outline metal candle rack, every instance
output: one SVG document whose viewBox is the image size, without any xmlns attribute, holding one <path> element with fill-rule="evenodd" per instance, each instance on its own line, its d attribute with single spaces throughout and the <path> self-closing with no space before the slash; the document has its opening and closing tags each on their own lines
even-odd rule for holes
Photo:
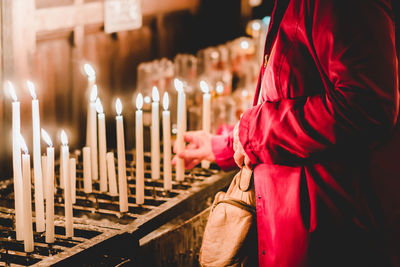
<svg viewBox="0 0 400 267">
<path fill-rule="evenodd" d="M 113 197 L 106 193 L 100 192 L 98 181 L 93 181 L 93 193 L 87 195 L 83 191 L 83 169 L 81 153 L 76 151 L 77 165 L 76 204 L 73 205 L 74 225 L 74 238 L 65 238 L 63 192 L 58 186 L 55 195 L 55 244 L 46 244 L 44 233 L 34 232 L 35 250 L 31 253 L 24 253 L 23 241 L 16 241 L 15 234 L 13 187 L 12 179 L 0 181 L 0 266 L 12 266 L 16 265 L 27 266 L 31 265 L 44 266 L 79 262 L 87 250 L 115 246 L 116 242 L 120 245 L 124 242 L 131 245 L 142 237 L 183 212 L 196 206 L 199 202 L 211 197 L 219 190 L 228 185 L 234 173 L 222 173 L 214 166 L 208 169 L 195 168 L 185 174 L 185 181 L 181 182 L 173 181 L 173 189 L 167 193 L 163 188 L 163 180 L 151 180 L 150 153 L 145 153 L 145 202 L 142 206 L 135 203 L 135 168 L 134 151 L 126 152 L 127 166 L 128 192 L 129 211 L 125 213 L 119 213 L 119 196 Z M 59 185 L 59 164 L 56 168 L 56 184 Z M 109 258 L 101 260 L 102 264 L 116 259 Z M 104 255 L 96 255 L 100 258 Z"/>
</svg>

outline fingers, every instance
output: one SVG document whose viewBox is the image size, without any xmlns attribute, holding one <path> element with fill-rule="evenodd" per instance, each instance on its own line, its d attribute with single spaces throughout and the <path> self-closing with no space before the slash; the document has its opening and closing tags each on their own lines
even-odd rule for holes
<svg viewBox="0 0 400 267">
<path fill-rule="evenodd" d="M 190 132 L 185 132 L 184 135 L 184 141 L 188 143 L 198 143 L 199 139 L 200 137 L 201 139 L 201 135 L 202 131 L 188 131 Z"/>
<path fill-rule="evenodd" d="M 201 162 L 201 160 L 196 159 L 194 160 L 186 162 L 185 160 L 185 168 L 187 169 L 191 169 L 193 168 Z"/>
</svg>

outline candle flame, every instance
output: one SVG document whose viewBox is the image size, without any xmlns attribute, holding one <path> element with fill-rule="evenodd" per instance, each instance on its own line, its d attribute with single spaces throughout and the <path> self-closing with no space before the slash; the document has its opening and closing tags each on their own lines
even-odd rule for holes
<svg viewBox="0 0 400 267">
<path fill-rule="evenodd" d="M 182 92 L 184 91 L 183 88 L 183 82 L 176 78 L 174 80 L 174 84 L 176 89 L 178 92 Z"/>
<path fill-rule="evenodd" d="M 216 89 L 217 94 L 222 94 L 224 90 L 224 86 L 222 82 L 217 82 Z"/>
<path fill-rule="evenodd" d="M 90 102 L 95 102 L 97 98 L 98 94 L 98 89 L 97 85 L 93 85 L 90 95 Z"/>
<path fill-rule="evenodd" d="M 96 103 L 96 107 L 97 113 L 102 114 L 104 113 L 103 106 L 100 99 L 98 98 L 97 97 Z"/>
<path fill-rule="evenodd" d="M 117 97 L 116 104 L 116 109 L 117 115 L 121 115 L 122 111 L 122 104 L 120 99 L 118 98 Z"/>
<path fill-rule="evenodd" d="M 7 82 L 8 88 L 8 92 L 14 102 L 18 101 L 16 93 L 12 82 L 8 81 Z"/>
<path fill-rule="evenodd" d="M 34 100 L 38 98 L 37 97 L 34 83 L 30 81 L 28 81 L 26 82 L 29 89 L 31 95 Z"/>
<path fill-rule="evenodd" d="M 86 74 L 87 75 L 89 80 L 92 82 L 94 82 L 96 77 L 96 73 L 94 69 L 90 64 L 86 63 L 85 65 L 84 63 L 84 70 Z"/>
<path fill-rule="evenodd" d="M 259 31 L 261 28 L 261 23 L 258 21 L 254 21 L 251 26 L 254 31 Z"/>
<path fill-rule="evenodd" d="M 63 146 L 67 146 L 68 144 L 68 139 L 66 134 L 64 130 L 62 130 L 61 133 L 61 142 Z"/>
<path fill-rule="evenodd" d="M 143 106 L 143 95 L 140 93 L 139 93 L 136 99 L 136 106 L 138 110 L 141 110 Z"/>
<path fill-rule="evenodd" d="M 245 41 L 242 41 L 240 45 L 243 50 L 247 50 L 249 48 L 249 44 L 248 41 L 244 40 Z"/>
<path fill-rule="evenodd" d="M 159 102 L 160 100 L 159 92 L 157 87 L 155 85 L 152 90 L 152 96 L 153 102 Z"/>
<path fill-rule="evenodd" d="M 167 92 L 165 92 L 163 96 L 163 104 L 164 110 L 168 110 L 169 104 L 169 96 Z"/>
<path fill-rule="evenodd" d="M 151 98 L 148 96 L 146 96 L 142 99 L 144 99 L 144 103 L 148 104 L 151 103 Z"/>
<path fill-rule="evenodd" d="M 52 141 L 48 133 L 42 128 L 41 130 L 41 134 L 43 139 L 49 147 L 52 147 L 53 145 Z"/>
<path fill-rule="evenodd" d="M 209 87 L 207 83 L 208 82 L 202 81 L 200 81 L 200 87 L 204 94 L 208 94 L 210 92 Z"/>
<path fill-rule="evenodd" d="M 21 136 L 23 135 L 19 135 L 19 140 L 20 148 L 25 152 L 23 153 L 28 154 L 28 149 L 25 141 L 23 137 Z"/>
</svg>

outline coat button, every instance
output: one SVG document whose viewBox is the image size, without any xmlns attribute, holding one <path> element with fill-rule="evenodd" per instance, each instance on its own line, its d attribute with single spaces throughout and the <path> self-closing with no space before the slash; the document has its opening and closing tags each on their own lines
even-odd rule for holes
<svg viewBox="0 0 400 267">
<path fill-rule="evenodd" d="M 266 68 L 268 63 L 269 56 L 267 53 L 264 58 L 264 68 Z"/>
<path fill-rule="evenodd" d="M 265 255 L 265 250 L 264 251 L 263 249 L 262 254 Z"/>
<path fill-rule="evenodd" d="M 261 199 L 261 195 L 258 195 L 258 199 Z"/>
</svg>

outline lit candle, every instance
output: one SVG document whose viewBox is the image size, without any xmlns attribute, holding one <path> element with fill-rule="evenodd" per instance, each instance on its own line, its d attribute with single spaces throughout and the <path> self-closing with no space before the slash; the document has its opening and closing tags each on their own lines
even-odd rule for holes
<svg viewBox="0 0 400 267">
<path fill-rule="evenodd" d="M 91 92 L 90 96 L 89 111 L 89 141 L 88 146 L 90 147 L 91 151 L 91 173 L 93 181 L 98 179 L 98 168 L 97 147 L 97 128 L 96 107 L 97 91 L 97 87 L 98 86 L 94 85 Z"/>
<path fill-rule="evenodd" d="M 126 169 L 125 148 L 124 133 L 122 112 L 122 104 L 119 97 L 116 102 L 116 110 L 117 114 L 116 118 L 117 140 L 118 167 L 119 194 L 120 212 L 128 212 L 128 203 L 127 184 Z"/>
<path fill-rule="evenodd" d="M 36 230 L 38 232 L 45 232 L 44 202 L 43 195 L 43 185 L 41 163 L 41 158 L 40 135 L 40 124 L 39 105 L 35 90 L 35 86 L 31 81 L 27 81 L 27 85 L 29 89 L 31 95 L 33 99 L 32 102 L 32 115 L 33 137 L 33 156 L 34 178 L 34 184 L 35 192 L 34 190 L 35 204 Z"/>
<path fill-rule="evenodd" d="M 54 243 L 54 148 L 50 137 L 45 130 L 42 129 L 42 137 L 47 144 L 48 145 L 47 149 L 46 166 L 47 167 L 42 169 L 45 170 L 45 175 L 46 179 L 44 184 L 46 189 L 45 191 L 46 201 L 46 222 L 45 243 Z"/>
<path fill-rule="evenodd" d="M 112 152 L 108 152 L 106 156 L 107 158 L 107 165 L 109 184 L 109 191 L 111 196 L 116 196 L 118 195 L 116 177 L 115 164 L 114 157 L 114 153 Z"/>
<path fill-rule="evenodd" d="M 186 98 L 183 87 L 183 83 L 180 80 L 176 79 L 174 81 L 176 89 L 178 92 L 178 101 L 177 122 L 178 126 L 177 138 L 176 143 L 177 141 L 177 154 L 183 152 L 185 145 L 184 138 L 184 134 L 186 130 Z M 176 167 L 176 181 L 184 181 L 184 174 L 185 168 L 184 163 L 184 159 L 178 157 Z"/>
<path fill-rule="evenodd" d="M 153 100 L 152 107 L 152 115 L 151 148 L 151 174 L 152 179 L 159 179 L 160 177 L 160 144 L 159 137 L 160 139 L 159 128 L 159 93 L 157 87 L 153 87 L 152 96 Z"/>
<path fill-rule="evenodd" d="M 69 161 L 69 171 L 71 186 L 71 192 L 72 204 L 75 204 L 76 202 L 76 159 L 74 158 L 70 158 Z"/>
<path fill-rule="evenodd" d="M 200 81 L 200 87 L 204 94 L 203 95 L 203 108 L 202 121 L 202 125 L 203 131 L 207 132 L 205 133 L 210 133 L 211 125 L 211 99 L 210 92 L 208 84 L 204 81 Z M 208 169 L 210 166 L 210 162 L 205 160 L 204 159 L 201 163 L 202 168 L 204 168 Z"/>
<path fill-rule="evenodd" d="M 90 152 L 91 154 L 90 147 L 84 147 L 83 150 L 83 172 L 84 188 L 84 192 L 87 194 L 92 193 L 92 188 L 91 169 L 91 157 Z"/>
<path fill-rule="evenodd" d="M 136 114 L 136 203 L 140 205 L 140 204 L 144 204 L 144 161 L 143 138 L 143 114 L 142 110 L 143 104 L 143 97 L 141 93 L 139 93 L 136 100 L 136 105 L 137 109 Z"/>
<path fill-rule="evenodd" d="M 162 114 L 163 118 L 163 147 L 164 157 L 163 161 L 164 165 L 164 170 L 163 174 L 164 182 L 164 189 L 168 191 L 172 190 L 172 178 L 171 155 L 171 141 L 170 118 L 170 111 L 168 110 L 169 104 L 169 99 L 168 94 L 169 93 L 165 92 L 163 98 L 163 104 L 164 110 Z"/>
<path fill-rule="evenodd" d="M 34 248 L 33 230 L 32 223 L 32 217 L 31 186 L 31 175 L 30 160 L 30 156 L 28 153 L 28 149 L 24 140 L 20 135 L 20 146 L 24 153 L 22 156 L 23 176 L 23 208 L 24 212 L 23 216 L 24 220 L 24 225 L 23 229 L 24 237 L 24 252 L 33 252 Z"/>
<path fill-rule="evenodd" d="M 105 117 L 102 104 L 99 98 L 96 101 L 96 107 L 98 115 L 98 123 L 99 145 L 99 156 L 100 178 L 100 191 L 103 192 L 107 192 L 108 188 L 107 187 L 107 175 L 106 154 L 107 147 L 106 144 L 106 136 Z"/>
<path fill-rule="evenodd" d="M 95 71 L 91 65 L 86 63 L 83 68 L 84 68 L 84 71 L 88 79 L 87 88 L 87 92 L 90 92 L 95 84 L 96 80 L 96 75 Z M 89 146 L 90 144 L 90 105 L 88 105 L 87 119 L 86 138 L 86 145 Z"/>
<path fill-rule="evenodd" d="M 46 183 L 47 179 L 46 177 L 46 173 L 47 165 L 46 167 L 47 161 L 47 155 L 42 155 L 41 160 L 42 167 L 43 189 L 43 195 L 45 199 L 46 195 Z"/>
<path fill-rule="evenodd" d="M 73 237 L 73 214 L 71 188 L 71 183 L 69 173 L 69 154 L 68 139 L 66 134 L 64 130 L 62 130 L 61 135 L 61 139 L 62 147 L 61 145 L 62 160 L 61 164 L 63 165 L 64 186 L 65 186 L 64 193 L 65 215 L 65 221 L 66 237 Z"/>
<path fill-rule="evenodd" d="M 13 156 L 13 170 L 15 205 L 16 236 L 16 239 L 20 241 L 24 239 L 23 228 L 23 190 L 22 178 L 21 161 L 21 153 L 19 141 L 20 137 L 20 103 L 17 99 L 17 97 L 12 83 L 8 81 L 9 93 L 13 101 L 12 104 L 12 134 Z"/>
</svg>

